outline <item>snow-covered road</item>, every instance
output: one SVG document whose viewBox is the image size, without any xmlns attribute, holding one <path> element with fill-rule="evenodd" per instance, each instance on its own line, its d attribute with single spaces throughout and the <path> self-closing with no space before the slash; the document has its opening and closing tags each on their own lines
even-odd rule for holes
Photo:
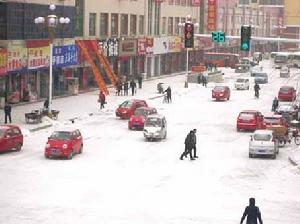
<svg viewBox="0 0 300 224">
<path fill-rule="evenodd" d="M 179 223 L 226 224 L 238 223 L 249 197 L 255 197 L 265 224 L 300 224 L 300 170 L 288 161 L 288 154 L 296 147 L 292 143 L 281 149 L 276 160 L 262 158 L 248 159 L 248 145 L 250 133 L 245 132 L 237 133 L 235 129 L 237 114 L 244 109 L 258 109 L 264 114 L 270 114 L 272 100 L 282 84 L 290 84 L 297 87 L 300 76 L 295 68 L 290 79 L 279 78 L 279 72 L 267 67 L 269 75 L 269 84 L 261 86 L 261 99 L 255 99 L 252 85 L 249 91 L 237 91 L 233 89 L 232 74 L 226 73 L 226 81 L 231 88 L 231 99 L 227 102 L 215 102 L 211 100 L 211 85 L 206 88 L 196 84 L 190 84 L 188 89 L 183 88 L 184 76 L 169 77 L 162 81 L 171 84 L 173 91 L 173 104 L 163 104 L 161 98 L 146 101 L 149 105 L 157 108 L 160 113 L 165 114 L 168 122 L 168 135 L 166 141 L 156 142 L 145 142 L 141 131 L 128 131 L 127 121 L 116 118 L 113 109 L 127 97 L 109 96 L 113 103 L 104 111 L 90 111 L 92 102 L 86 101 L 84 105 L 79 105 L 79 111 L 94 112 L 94 116 L 86 116 L 72 124 L 58 123 L 55 127 L 34 133 L 28 133 L 24 147 L 20 153 L 6 153 L 0 155 L 0 223 L 11 224 L 95 224 L 103 223 L 112 224 L 130 224 L 134 223 L 153 224 Z M 55 128 L 72 125 L 79 127 L 84 137 L 84 152 L 70 160 L 46 160 L 43 155 L 46 139 Z M 198 154 L 199 158 L 193 162 L 188 159 L 181 161 L 179 157 L 184 148 L 184 140 L 187 133 L 193 128 L 197 128 Z M 150 92 L 155 90 L 156 81 L 144 83 L 144 98 L 149 98 Z M 265 67 L 270 66 L 265 61 Z"/>
</svg>

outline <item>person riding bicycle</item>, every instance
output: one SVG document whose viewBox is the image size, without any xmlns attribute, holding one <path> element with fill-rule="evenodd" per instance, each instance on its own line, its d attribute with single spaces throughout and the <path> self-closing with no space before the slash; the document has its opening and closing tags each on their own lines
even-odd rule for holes
<svg viewBox="0 0 300 224">
<path fill-rule="evenodd" d="M 255 97 L 259 98 L 259 93 L 260 87 L 258 83 L 256 82 L 255 81 L 254 89 L 255 93 Z"/>
</svg>

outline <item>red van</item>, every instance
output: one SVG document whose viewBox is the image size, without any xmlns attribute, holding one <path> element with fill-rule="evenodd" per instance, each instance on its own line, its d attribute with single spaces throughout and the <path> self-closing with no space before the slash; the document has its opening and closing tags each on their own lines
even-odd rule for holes
<svg viewBox="0 0 300 224">
<path fill-rule="evenodd" d="M 146 119 L 148 115 L 157 114 L 157 110 L 155 108 L 147 107 L 139 107 L 141 108 L 137 108 L 134 113 L 130 118 L 128 122 L 128 127 L 131 131 L 131 129 L 136 129 L 143 130 L 144 126 L 145 119 Z"/>
<path fill-rule="evenodd" d="M 0 125 L 0 152 L 8 151 L 14 149 L 17 151 L 20 151 L 22 146 L 23 146 L 23 135 L 19 127 L 15 125 Z"/>
<path fill-rule="evenodd" d="M 240 130 L 254 131 L 258 129 L 263 129 L 264 127 L 264 123 L 263 116 L 259 111 L 253 110 L 245 110 L 241 112 L 240 112 L 238 117 L 237 120 L 236 129 L 239 133 Z"/>
<path fill-rule="evenodd" d="M 81 134 L 79 130 L 77 129 L 72 129 L 68 130 L 54 131 L 47 141 L 44 154 L 46 158 L 57 157 L 65 157 L 69 159 L 72 159 L 74 154 L 81 154 L 83 149 L 83 139 Z"/>
<path fill-rule="evenodd" d="M 145 100 L 131 99 L 133 100 L 127 100 L 125 101 L 121 104 L 119 106 L 116 110 L 116 116 L 121 118 L 122 119 L 129 119 L 134 113 L 137 108 L 142 107 L 148 107 L 148 106 Z"/>
</svg>

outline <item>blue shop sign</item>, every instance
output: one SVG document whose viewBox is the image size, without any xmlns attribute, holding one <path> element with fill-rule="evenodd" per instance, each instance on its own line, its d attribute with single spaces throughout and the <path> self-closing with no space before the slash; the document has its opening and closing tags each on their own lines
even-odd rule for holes
<svg viewBox="0 0 300 224">
<path fill-rule="evenodd" d="M 64 67 L 78 64 L 78 50 L 76 45 L 67 45 L 65 46 L 54 46 L 53 49 L 53 66 L 56 67 Z"/>
</svg>

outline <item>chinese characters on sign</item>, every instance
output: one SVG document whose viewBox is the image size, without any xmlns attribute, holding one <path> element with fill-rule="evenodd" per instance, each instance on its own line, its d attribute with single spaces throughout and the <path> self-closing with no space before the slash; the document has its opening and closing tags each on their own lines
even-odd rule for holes
<svg viewBox="0 0 300 224">
<path fill-rule="evenodd" d="M 73 65 L 77 65 L 78 61 L 78 51 L 76 45 L 68 45 L 66 46 L 57 46 L 53 48 L 53 66 L 58 67 L 63 67 Z"/>
<path fill-rule="evenodd" d="M 28 49 L 28 69 L 33 69 L 45 67 L 49 67 L 50 57 L 50 50 L 48 45 L 47 47 L 29 48 Z"/>
<path fill-rule="evenodd" d="M 116 39 L 110 39 L 106 40 L 100 40 L 99 44 L 101 47 L 103 51 L 103 54 L 106 56 L 110 56 L 108 57 L 114 56 L 118 56 L 119 45 L 119 41 Z"/>
<path fill-rule="evenodd" d="M 138 41 L 138 55 L 152 54 L 153 52 L 153 38 L 139 38 Z"/>
<path fill-rule="evenodd" d="M 177 37 L 175 36 L 173 37 L 169 37 L 169 48 L 168 46 L 169 52 L 180 52 L 182 48 L 182 42 L 181 37 Z"/>
<path fill-rule="evenodd" d="M 208 0 L 208 16 L 207 25 L 207 29 L 209 32 L 214 31 L 216 30 L 216 26 L 217 10 L 216 4 L 217 4 L 216 0 Z"/>
<path fill-rule="evenodd" d="M 27 48 L 23 48 L 19 47 L 21 48 L 8 48 L 8 56 L 7 67 L 7 71 L 18 71 L 26 68 L 27 66 Z"/>
<path fill-rule="evenodd" d="M 0 48 L 0 76 L 3 75 L 7 74 L 6 73 L 7 56 L 7 50 L 5 49 Z"/>
</svg>

